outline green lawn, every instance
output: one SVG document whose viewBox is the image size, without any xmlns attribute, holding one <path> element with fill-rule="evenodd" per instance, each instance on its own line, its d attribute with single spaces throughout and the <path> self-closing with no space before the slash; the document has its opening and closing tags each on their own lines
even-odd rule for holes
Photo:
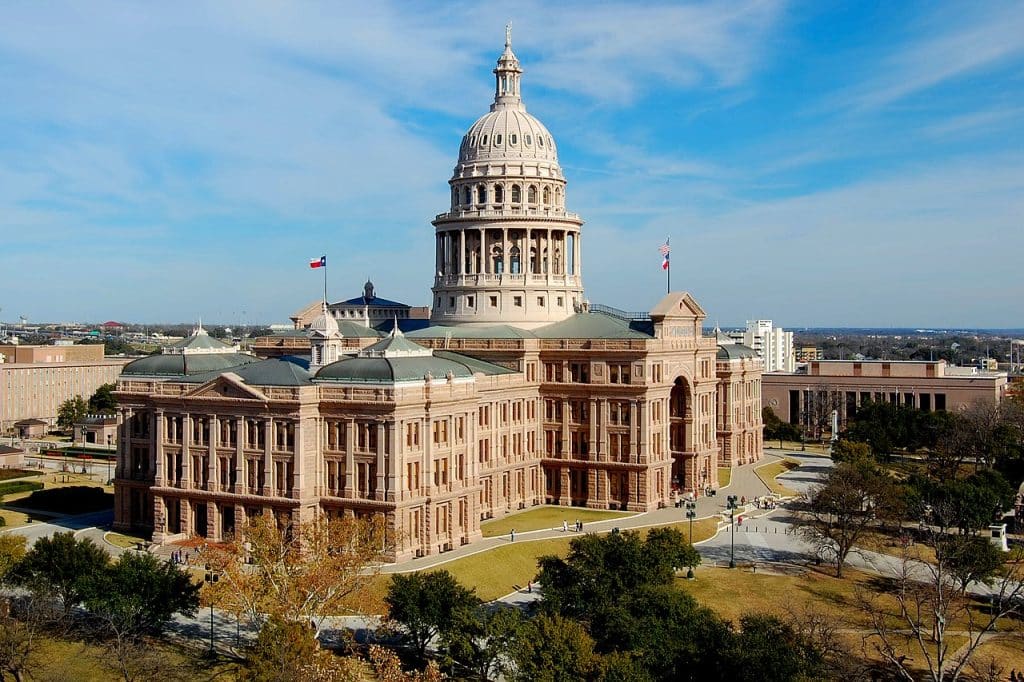
<svg viewBox="0 0 1024 682">
<path fill-rule="evenodd" d="M 718 488 L 725 488 L 731 483 L 731 474 L 732 470 L 731 467 L 718 467 Z"/>
<path fill-rule="evenodd" d="M 792 460 L 782 459 L 757 467 L 755 470 L 756 475 L 765 483 L 773 493 L 783 496 L 795 496 L 799 493 L 776 481 L 776 477 L 792 469 L 796 468 L 799 464 Z"/>
<path fill-rule="evenodd" d="M 144 538 L 140 537 L 126 535 L 114 532 L 107 532 L 104 536 L 105 541 L 117 547 L 125 549 L 134 549 L 140 541 L 148 544 L 149 541 Z"/>
<path fill-rule="evenodd" d="M 494 537 L 508 534 L 513 528 L 519 533 L 529 531 L 557 528 L 561 528 L 564 519 L 572 526 L 577 519 L 585 523 L 626 517 L 636 515 L 631 512 L 615 512 L 574 507 L 544 506 L 535 508 L 481 524 L 481 530 L 484 537 Z"/>
<path fill-rule="evenodd" d="M 488 551 L 462 558 L 439 567 L 449 571 L 453 575 L 464 585 L 476 588 L 478 596 L 487 601 L 495 599 L 513 591 L 516 585 L 523 587 L 537 575 L 537 561 L 542 556 L 553 554 L 564 557 L 569 550 L 570 537 L 526 542 L 517 542 Z"/>
</svg>

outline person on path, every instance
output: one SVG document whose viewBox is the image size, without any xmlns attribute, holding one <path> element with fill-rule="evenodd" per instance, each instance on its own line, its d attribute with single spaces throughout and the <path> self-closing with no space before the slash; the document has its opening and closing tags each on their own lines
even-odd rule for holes
<svg viewBox="0 0 1024 682">
<path fill-rule="evenodd" d="M 510 530 L 510 542 L 514 542 L 515 538 L 515 530 L 514 528 Z"/>
<path fill-rule="evenodd" d="M 563 519 L 562 528 L 562 532 L 567 532 L 568 527 L 567 520 Z"/>
<path fill-rule="evenodd" d="M 574 527 L 575 527 L 575 531 L 578 532 L 580 531 L 580 524 L 581 526 L 579 519 L 576 519 Z"/>
<path fill-rule="evenodd" d="M 583 532 L 583 525 L 584 525 L 582 521 L 577 521 L 577 525 L 578 525 L 577 531 L 581 533 Z"/>
</svg>

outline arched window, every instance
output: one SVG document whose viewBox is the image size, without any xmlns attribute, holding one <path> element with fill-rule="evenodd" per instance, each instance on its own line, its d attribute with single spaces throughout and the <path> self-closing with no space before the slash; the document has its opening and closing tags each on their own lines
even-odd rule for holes
<svg viewBox="0 0 1024 682">
<path fill-rule="evenodd" d="M 495 203 L 503 203 L 504 200 L 503 191 L 504 193 L 503 186 L 499 184 L 500 185 L 495 185 L 494 191 L 495 199 Z"/>
<path fill-rule="evenodd" d="M 520 274 L 521 270 L 521 258 L 519 246 L 513 246 L 510 250 L 509 257 L 510 255 L 510 270 L 511 274 Z"/>
<path fill-rule="evenodd" d="M 550 202 L 550 190 L 548 187 L 544 187 L 543 192 L 543 203 L 546 207 Z"/>
<path fill-rule="evenodd" d="M 561 189 L 556 187 L 554 192 L 554 197 L 555 199 L 554 203 L 555 207 L 561 207 Z"/>
<path fill-rule="evenodd" d="M 493 245 L 491 249 L 492 268 L 492 272 L 496 274 L 500 274 L 504 272 L 504 260 L 502 247 L 498 245 Z"/>
<path fill-rule="evenodd" d="M 468 205 L 472 204 L 471 189 L 469 186 L 465 186 L 463 192 L 463 204 Z"/>
<path fill-rule="evenodd" d="M 483 185 L 479 185 L 477 189 L 477 203 L 482 204 L 486 203 L 486 195 L 487 197 L 486 187 Z"/>
<path fill-rule="evenodd" d="M 481 144 L 482 146 L 486 146 L 488 142 L 488 135 L 484 134 L 481 139 Z"/>
<path fill-rule="evenodd" d="M 542 135 L 538 135 L 537 139 L 539 147 L 543 147 L 544 145 L 544 139 Z"/>
<path fill-rule="evenodd" d="M 526 146 L 527 145 L 528 146 L 532 145 L 532 137 L 530 134 L 526 134 L 524 138 Z"/>
<path fill-rule="evenodd" d="M 528 189 L 527 195 L 529 204 L 536 204 L 537 200 L 537 190 L 536 186 L 532 185 Z"/>
<path fill-rule="evenodd" d="M 514 184 L 511 189 L 511 203 L 521 203 L 521 190 L 520 185 Z"/>
</svg>

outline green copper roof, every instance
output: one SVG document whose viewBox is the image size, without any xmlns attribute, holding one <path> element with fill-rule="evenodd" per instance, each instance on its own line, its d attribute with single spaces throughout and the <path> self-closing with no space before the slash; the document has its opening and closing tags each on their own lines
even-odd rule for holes
<svg viewBox="0 0 1024 682">
<path fill-rule="evenodd" d="M 245 384 L 253 386 L 297 386 L 310 385 L 312 374 L 308 371 L 309 359 L 292 356 L 283 356 L 259 361 L 229 370 L 240 377 Z M 187 382 L 204 383 L 223 373 L 219 371 L 187 378 Z"/>
<path fill-rule="evenodd" d="M 213 354 L 167 354 L 151 355 L 128 363 L 122 370 L 122 376 L 171 377 L 182 377 L 214 372 L 228 371 L 260 360 L 254 356 L 242 353 L 215 353 Z"/>
<path fill-rule="evenodd" d="M 392 334 L 377 342 L 360 350 L 359 353 L 361 356 L 384 355 L 385 357 L 410 355 L 415 356 L 429 355 L 430 350 L 405 338 L 403 334 L 400 333 L 396 334 Z"/>
<path fill-rule="evenodd" d="M 510 374 L 517 373 L 516 371 L 478 358 L 450 351 L 440 350 L 434 350 L 434 356 L 439 358 L 451 360 L 465 365 L 475 373 L 482 373 L 488 375 Z"/>
<path fill-rule="evenodd" d="M 536 329 L 534 333 L 538 338 L 555 339 L 652 339 L 652 334 L 642 331 L 644 322 L 633 322 L 617 317 L 598 312 L 587 312 L 576 314 L 562 321 Z"/>
<path fill-rule="evenodd" d="M 717 359 L 727 359 L 727 360 L 758 357 L 755 350 L 745 345 L 732 343 L 728 344 L 723 344 L 718 346 L 717 355 Z"/>
<path fill-rule="evenodd" d="M 450 371 L 455 378 L 468 378 L 472 376 L 472 372 L 467 365 L 443 358 L 426 356 L 422 357 L 399 357 L 395 358 L 363 357 L 347 358 L 321 368 L 315 378 L 319 380 L 349 383 L 391 383 L 407 381 L 422 381 L 427 374 L 436 379 L 444 379 Z"/>
</svg>

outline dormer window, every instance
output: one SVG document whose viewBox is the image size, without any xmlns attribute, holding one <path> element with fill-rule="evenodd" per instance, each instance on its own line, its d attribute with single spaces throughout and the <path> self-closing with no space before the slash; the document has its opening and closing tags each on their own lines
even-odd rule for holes
<svg viewBox="0 0 1024 682">
<path fill-rule="evenodd" d="M 541 136 L 539 135 L 537 139 L 538 141 L 538 145 L 542 147 L 544 146 L 544 141 L 543 136 Z"/>
<path fill-rule="evenodd" d="M 532 135 L 528 134 L 524 136 L 525 144 L 528 146 L 532 145 Z"/>
<path fill-rule="evenodd" d="M 476 136 L 474 135 L 470 137 L 469 146 L 475 146 L 476 142 Z"/>
<path fill-rule="evenodd" d="M 494 138 L 494 143 L 496 146 L 501 144 L 502 140 L 502 136 L 501 134 L 497 134 Z"/>
<path fill-rule="evenodd" d="M 515 134 L 511 134 L 509 140 L 511 145 L 516 145 L 517 143 L 517 135 Z"/>
<path fill-rule="evenodd" d="M 486 134 L 482 136 L 481 141 L 481 145 L 486 146 L 488 142 L 488 134 L 487 136 Z"/>
</svg>

